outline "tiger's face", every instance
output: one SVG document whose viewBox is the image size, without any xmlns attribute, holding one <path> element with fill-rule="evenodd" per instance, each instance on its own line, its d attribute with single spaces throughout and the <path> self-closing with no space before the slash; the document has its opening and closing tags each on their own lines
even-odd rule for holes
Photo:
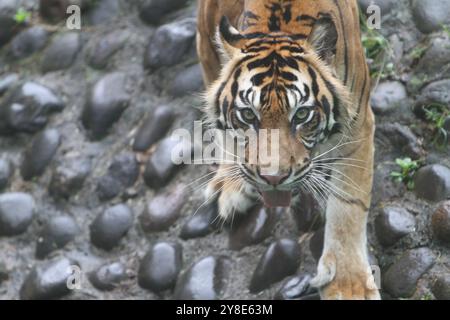
<svg viewBox="0 0 450 320">
<path fill-rule="evenodd" d="M 267 206 L 289 206 L 292 195 L 299 187 L 303 178 L 313 169 L 312 162 L 319 145 L 335 132 L 339 131 L 340 103 L 345 95 L 342 85 L 334 75 L 332 69 L 310 43 L 290 38 L 289 35 L 260 35 L 254 38 L 248 38 L 238 33 L 225 19 L 221 23 L 220 33 L 226 60 L 221 76 L 209 91 L 211 112 L 209 116 L 220 128 L 241 132 L 251 130 L 257 133 L 259 147 L 264 142 L 268 150 L 277 150 L 276 154 L 270 154 L 269 163 L 264 163 L 258 155 L 256 163 L 248 161 L 252 141 L 246 141 L 245 148 L 246 161 L 239 162 L 242 177 L 260 192 Z M 267 141 L 261 141 L 262 137 L 259 133 L 264 130 Z M 277 168 L 267 174 L 266 167 Z M 274 143 L 276 148 L 272 149 Z"/>
</svg>

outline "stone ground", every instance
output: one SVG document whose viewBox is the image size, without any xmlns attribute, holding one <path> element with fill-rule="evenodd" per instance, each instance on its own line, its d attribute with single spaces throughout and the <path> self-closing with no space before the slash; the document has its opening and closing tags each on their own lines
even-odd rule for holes
<svg viewBox="0 0 450 320">
<path fill-rule="evenodd" d="M 196 0 L 151 0 L 133 1 L 111 0 L 1 0 L 0 8 L 0 299 L 199 299 L 316 299 L 316 293 L 308 287 L 309 277 L 314 274 L 323 234 L 313 204 L 293 212 L 274 212 L 258 208 L 226 225 L 217 224 L 215 204 L 202 207 L 201 177 L 212 170 L 206 166 L 175 167 L 168 159 L 173 142 L 168 132 L 178 128 L 191 128 L 193 120 L 199 117 L 201 77 L 194 46 Z M 389 43 L 387 66 L 374 90 L 372 104 L 377 117 L 375 184 L 368 228 L 371 259 L 381 267 L 383 299 L 450 299 L 450 203 L 450 149 L 432 143 L 437 131 L 423 115 L 423 106 L 440 105 L 448 112 L 450 101 L 450 34 L 444 26 L 450 23 L 450 1 L 376 0 L 382 10 L 383 22 L 380 32 Z M 392 171 L 399 170 L 394 160 L 406 157 L 418 160 L 422 168 L 414 175 L 415 186 L 410 190 L 390 177 Z M 68 31 L 62 23 L 67 5 L 75 3 L 82 6 L 83 26 L 81 31 Z M 68 279 L 79 278 L 71 273 L 75 264 L 81 269 L 81 288 L 72 291 L 67 288 Z M 27 23 L 19 23 L 13 19 L 21 7 L 32 14 Z M 440 125 L 445 132 L 450 129 L 448 117 Z M 371 1 L 359 0 L 365 8 Z"/>
</svg>

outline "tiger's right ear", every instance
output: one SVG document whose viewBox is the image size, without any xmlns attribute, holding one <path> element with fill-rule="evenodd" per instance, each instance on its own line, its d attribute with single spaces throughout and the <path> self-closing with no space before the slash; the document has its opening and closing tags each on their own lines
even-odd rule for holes
<svg viewBox="0 0 450 320">
<path fill-rule="evenodd" d="M 218 29 L 217 40 L 223 52 L 227 57 L 225 58 L 230 58 L 243 48 L 245 44 L 245 37 L 235 28 L 231 25 L 229 19 L 224 15 L 221 19 L 220 24 Z"/>
</svg>

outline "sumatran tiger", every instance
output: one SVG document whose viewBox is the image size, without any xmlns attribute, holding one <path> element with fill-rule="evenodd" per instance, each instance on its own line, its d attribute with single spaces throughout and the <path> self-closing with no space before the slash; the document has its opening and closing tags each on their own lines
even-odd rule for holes
<svg viewBox="0 0 450 320">
<path fill-rule="evenodd" d="M 236 165 L 222 164 L 206 189 L 207 197 L 216 197 L 220 216 L 225 219 L 237 212 L 245 212 L 261 199 L 267 207 L 287 207 L 293 204 L 302 204 L 301 190 L 312 193 L 326 205 L 324 246 L 315 277 L 311 280 L 311 285 L 318 288 L 322 299 L 381 299 L 368 260 L 366 226 L 371 197 L 374 145 L 374 117 L 369 104 L 370 80 L 360 36 L 359 12 L 357 0 L 199 0 L 197 40 L 197 48 L 203 71 L 204 80 L 208 88 L 205 94 L 205 115 L 207 122 L 222 130 L 230 129 L 278 130 L 279 170 L 274 174 L 263 174 L 258 163 L 249 165 L 240 163 L 236 172 Z"/>
</svg>

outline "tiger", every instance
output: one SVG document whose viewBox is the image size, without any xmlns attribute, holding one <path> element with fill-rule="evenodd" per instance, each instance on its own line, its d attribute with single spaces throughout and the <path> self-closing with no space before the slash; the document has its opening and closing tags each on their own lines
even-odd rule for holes
<svg viewBox="0 0 450 320">
<path fill-rule="evenodd" d="M 380 300 L 380 293 L 371 272 L 367 246 L 367 222 L 371 199 L 373 175 L 375 119 L 369 103 L 371 80 L 361 40 L 359 9 L 357 0 L 198 0 L 196 45 L 206 87 L 204 109 L 205 121 L 218 130 L 278 130 L 278 171 L 270 174 L 262 174 L 261 163 L 231 165 L 227 163 L 221 163 L 215 176 L 208 184 L 205 191 L 206 197 L 217 201 L 219 217 L 228 219 L 237 212 L 244 213 L 261 201 L 268 207 L 289 207 L 302 204 L 301 190 L 311 193 L 324 204 L 325 227 L 323 251 L 310 285 L 317 288 L 322 300 Z"/>
</svg>

